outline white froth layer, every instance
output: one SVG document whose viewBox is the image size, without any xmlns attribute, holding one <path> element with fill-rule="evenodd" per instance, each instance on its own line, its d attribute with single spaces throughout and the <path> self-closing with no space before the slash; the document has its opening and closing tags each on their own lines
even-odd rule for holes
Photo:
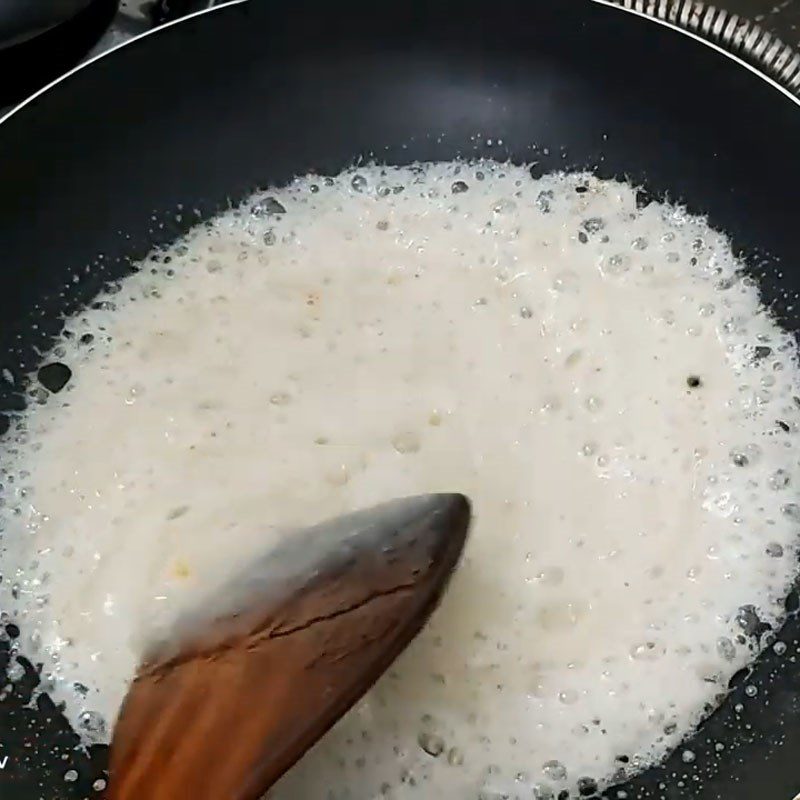
<svg viewBox="0 0 800 800">
<path fill-rule="evenodd" d="M 153 622 L 165 622 L 274 541 L 279 531 L 400 495 L 457 490 L 472 497 L 477 519 L 462 566 L 432 623 L 380 683 L 273 792 L 276 798 L 448 797 L 522 797 L 575 785 L 581 777 L 604 781 L 631 758 L 629 768 L 659 757 L 690 730 L 753 652 L 735 616 L 749 603 L 774 624 L 795 566 L 798 464 L 788 445 L 798 423 L 797 372 L 791 342 L 762 310 L 753 284 L 735 278 L 738 267 L 726 239 L 678 208 L 652 204 L 639 212 L 632 187 L 577 174 L 532 179 L 522 168 L 487 163 L 353 171 L 331 181 L 308 178 L 225 215 L 146 264 L 99 308 L 68 321 L 63 359 L 75 372 L 68 389 L 23 416 L 24 443 L 4 454 L 3 584 L 23 630 L 23 652 L 42 660 L 73 722 L 85 711 L 113 720 Z"/>
</svg>

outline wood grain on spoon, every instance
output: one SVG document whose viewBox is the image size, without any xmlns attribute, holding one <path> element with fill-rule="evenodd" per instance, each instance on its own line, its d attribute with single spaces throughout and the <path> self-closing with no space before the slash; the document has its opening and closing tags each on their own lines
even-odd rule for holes
<svg viewBox="0 0 800 800">
<path fill-rule="evenodd" d="M 132 685 L 115 728 L 111 751 L 109 800 L 256 800 L 290 767 L 358 700 L 417 634 L 437 604 L 462 551 L 470 519 L 469 502 L 456 494 L 409 498 L 391 526 L 375 525 L 347 541 L 347 547 L 335 547 L 280 587 L 234 614 L 205 627 L 204 633 L 164 646 L 150 656 Z"/>
</svg>

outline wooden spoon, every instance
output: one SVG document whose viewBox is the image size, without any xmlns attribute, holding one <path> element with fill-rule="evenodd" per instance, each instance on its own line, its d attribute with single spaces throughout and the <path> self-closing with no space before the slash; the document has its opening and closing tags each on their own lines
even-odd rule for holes
<svg viewBox="0 0 800 800">
<path fill-rule="evenodd" d="M 470 503 L 460 494 L 438 494 L 404 499 L 341 518 L 297 534 L 219 593 L 211 611 L 200 611 L 180 621 L 169 636 L 151 649 L 128 693 L 115 728 L 111 749 L 109 800 L 257 800 L 288 769 L 358 700 L 418 633 L 438 603 L 463 548 L 470 519 Z"/>
</svg>

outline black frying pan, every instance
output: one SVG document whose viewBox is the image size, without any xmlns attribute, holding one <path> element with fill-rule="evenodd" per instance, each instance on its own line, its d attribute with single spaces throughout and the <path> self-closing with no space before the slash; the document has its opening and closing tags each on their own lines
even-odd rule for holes
<svg viewBox="0 0 800 800">
<path fill-rule="evenodd" d="M 628 177 L 656 196 L 682 200 L 731 236 L 762 284 L 764 298 L 787 328 L 799 330 L 800 108 L 789 94 L 724 54 L 673 29 L 589 0 L 516 0 L 377 3 L 252 0 L 190 19 L 142 39 L 79 71 L 26 105 L 0 127 L 0 364 L 19 378 L 37 362 L 37 352 L 59 328 L 59 316 L 89 302 L 105 281 L 124 275 L 132 261 L 256 188 L 313 170 L 333 173 L 363 157 L 389 162 L 483 156 L 538 162 L 537 170 L 589 166 L 602 176 Z M 800 788 L 800 686 L 798 596 L 794 591 L 786 601 L 792 615 L 778 636 L 789 648 L 781 658 L 768 647 L 751 676 L 737 676 L 729 697 L 689 744 L 698 760 L 686 765 L 677 752 L 667 763 L 608 792 L 609 797 L 720 800 L 791 800 Z M 46 697 L 26 707 L 35 676 L 34 670 L 0 706 L 0 759 L 10 757 L 0 776 L 1 800 L 50 800 L 99 796 L 90 788 L 105 766 L 102 747 L 87 756 L 71 751 L 76 739 Z M 0 380 L 0 410 L 19 409 L 23 401 L 17 389 Z M 80 777 L 67 783 L 63 774 L 74 766 Z M 757 687 L 756 697 L 745 696 L 744 683 Z M 8 645 L 0 644 L 0 668 Z"/>
</svg>

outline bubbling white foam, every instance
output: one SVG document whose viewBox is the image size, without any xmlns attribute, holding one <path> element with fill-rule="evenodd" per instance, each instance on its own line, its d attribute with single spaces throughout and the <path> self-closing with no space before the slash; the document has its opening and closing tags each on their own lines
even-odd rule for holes
<svg viewBox="0 0 800 800">
<path fill-rule="evenodd" d="M 360 704 L 274 789 L 275 798 L 476 797 L 534 797 L 604 782 L 664 756 L 721 699 L 730 676 L 754 657 L 759 625 L 779 623 L 796 556 L 798 462 L 790 447 L 800 417 L 794 344 L 762 308 L 755 284 L 743 276 L 726 239 L 680 207 L 652 203 L 638 209 L 634 187 L 581 174 L 553 174 L 534 180 L 524 168 L 486 162 L 358 169 L 332 179 L 304 178 L 199 227 L 166 252 L 155 253 L 92 308 L 67 321 L 57 354 L 75 373 L 63 392 L 49 397 L 42 387 L 5 442 L 1 601 L 21 624 L 21 651 L 44 662 L 46 684 L 86 736 L 104 739 L 153 625 L 164 624 L 280 537 L 280 531 L 393 497 L 429 491 L 461 491 L 472 497 L 477 517 L 462 565 L 431 624 Z"/>
</svg>

